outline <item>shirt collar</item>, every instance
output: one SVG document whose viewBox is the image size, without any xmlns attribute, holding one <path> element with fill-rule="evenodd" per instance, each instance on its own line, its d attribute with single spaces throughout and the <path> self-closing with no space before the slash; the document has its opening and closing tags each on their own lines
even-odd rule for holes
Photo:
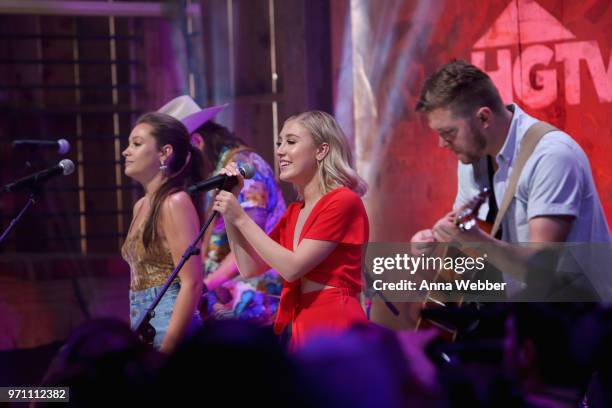
<svg viewBox="0 0 612 408">
<path fill-rule="evenodd" d="M 517 139 L 518 124 L 520 117 L 524 115 L 524 112 L 515 104 L 511 104 L 505 107 L 513 113 L 513 114 L 509 130 L 504 143 L 502 147 L 496 156 L 497 165 L 505 164 L 510 165 L 516 153 L 517 147 L 521 141 Z"/>
<path fill-rule="evenodd" d="M 232 148 L 228 146 L 224 146 L 221 150 L 219 154 L 219 158 L 215 166 L 214 172 L 213 172 L 215 175 L 219 173 L 222 168 L 224 167 L 226 159 L 226 157 L 232 149 Z"/>
</svg>

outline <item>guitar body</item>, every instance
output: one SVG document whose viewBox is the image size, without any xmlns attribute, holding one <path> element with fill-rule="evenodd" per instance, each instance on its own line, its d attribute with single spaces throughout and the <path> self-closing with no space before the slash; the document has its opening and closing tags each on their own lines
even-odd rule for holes
<svg viewBox="0 0 612 408">
<path fill-rule="evenodd" d="M 425 300 L 420 305 L 420 316 L 414 329 L 418 330 L 430 327 L 435 327 L 441 330 L 443 339 L 450 341 L 455 341 L 458 335 L 463 331 L 469 331 L 478 325 L 478 320 L 472 321 L 469 316 L 477 316 L 472 310 L 458 310 L 467 306 L 463 301 L 455 302 L 448 302 L 444 293 L 431 291 L 426 294 Z M 483 203 L 489 198 L 489 189 L 484 189 L 465 206 L 457 215 L 455 223 L 460 230 L 465 231 L 477 226 L 488 234 L 491 232 L 493 225 L 477 218 L 478 211 Z M 453 270 L 441 269 L 436 272 L 433 282 L 452 282 L 458 276 Z M 455 249 L 446 249 L 444 253 L 437 256 L 447 257 L 457 256 L 464 253 Z M 473 309 L 478 305 L 469 305 L 467 309 Z"/>
<path fill-rule="evenodd" d="M 491 234 L 493 228 L 493 224 L 489 222 L 478 219 L 477 218 L 476 222 L 479 228 L 485 232 L 489 235 Z"/>
</svg>

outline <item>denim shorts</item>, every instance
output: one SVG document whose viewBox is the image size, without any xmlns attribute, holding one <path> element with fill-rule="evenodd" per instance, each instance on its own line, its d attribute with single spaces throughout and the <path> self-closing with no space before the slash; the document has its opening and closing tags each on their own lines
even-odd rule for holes
<svg viewBox="0 0 612 408">
<path fill-rule="evenodd" d="M 174 282 L 168 289 L 154 310 L 155 314 L 149 323 L 154 327 L 156 332 L 153 345 L 155 349 L 159 349 L 166 334 L 180 288 L 180 283 Z M 130 319 L 132 328 L 134 331 L 143 314 L 160 292 L 164 285 L 162 285 L 138 291 L 129 291 L 130 301 Z M 196 309 L 188 330 L 188 334 L 196 329 L 201 325 L 201 320 Z"/>
</svg>

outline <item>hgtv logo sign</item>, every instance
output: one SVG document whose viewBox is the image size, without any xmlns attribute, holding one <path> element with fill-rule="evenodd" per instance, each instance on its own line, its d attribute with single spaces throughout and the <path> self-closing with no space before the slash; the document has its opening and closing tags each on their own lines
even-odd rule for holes
<svg viewBox="0 0 612 408">
<path fill-rule="evenodd" d="M 471 56 L 472 63 L 488 73 L 499 89 L 504 102 L 517 100 L 532 108 L 544 108 L 556 102 L 560 95 L 564 95 L 565 101 L 568 105 L 581 105 L 582 89 L 584 85 L 581 81 L 581 70 L 587 69 L 590 75 L 582 77 L 590 79 L 600 103 L 612 103 L 612 52 L 605 59 L 597 41 L 580 40 L 534 0 L 513 0 L 506 8 L 486 33 L 475 43 Z M 510 50 L 518 46 L 519 54 L 513 59 Z M 497 66 L 497 70 L 487 70 L 486 65 Z M 560 85 L 566 88 L 560 90 Z"/>
</svg>

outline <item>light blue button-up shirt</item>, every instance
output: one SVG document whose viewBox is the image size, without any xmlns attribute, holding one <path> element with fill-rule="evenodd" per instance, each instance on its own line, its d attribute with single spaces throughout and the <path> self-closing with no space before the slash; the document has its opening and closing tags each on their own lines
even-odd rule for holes
<svg viewBox="0 0 612 408">
<path fill-rule="evenodd" d="M 606 219 L 593 179 L 588 159 L 581 147 L 568 135 L 561 131 L 553 131 L 543 137 L 526 163 L 519 178 L 515 195 L 502 221 L 503 241 L 514 243 L 523 243 L 530 242 L 528 225 L 529 219 L 540 216 L 575 216 L 567 242 L 612 242 Z M 527 131 L 537 120 L 524 112 L 514 103 L 510 108 L 514 112 L 510 128 L 504 144 L 495 159 L 499 167 L 493 178 L 495 197 L 499 209 L 505 193 L 508 180 L 516 161 L 521 143 Z M 455 208 L 467 202 L 485 186 L 489 187 L 486 156 L 474 165 L 465 165 L 459 161 L 458 174 L 458 192 L 455 202 Z M 484 204 L 479 213 L 479 218 L 485 219 L 488 211 L 488 203 Z"/>
<path fill-rule="evenodd" d="M 502 221 L 502 240 L 511 243 L 530 243 L 528 220 L 540 216 L 570 216 L 574 218 L 566 241 L 574 243 L 607 243 L 607 245 L 582 245 L 574 250 L 569 261 L 573 266 L 560 261 L 559 267 L 566 276 L 577 276 L 584 273 L 603 300 L 612 301 L 612 272 L 608 271 L 612 264 L 612 255 L 610 251 L 612 240 L 608 226 L 593 178 L 588 158 L 579 145 L 566 132 L 554 131 L 547 134 L 541 139 L 521 172 L 514 197 Z M 513 113 L 511 125 L 504 144 L 495 158 L 498 168 L 493 177 L 493 186 L 498 209 L 503 199 L 509 178 L 516 163 L 521 143 L 527 131 L 537 121 L 514 104 L 508 107 Z M 484 187 L 490 188 L 486 156 L 477 163 L 469 166 L 459 162 L 458 173 L 458 191 L 455 203 L 455 208 L 467 202 Z M 478 215 L 480 219 L 485 219 L 489 209 L 486 202 L 481 208 Z M 513 280 L 505 276 L 510 288 L 518 288 Z"/>
</svg>

